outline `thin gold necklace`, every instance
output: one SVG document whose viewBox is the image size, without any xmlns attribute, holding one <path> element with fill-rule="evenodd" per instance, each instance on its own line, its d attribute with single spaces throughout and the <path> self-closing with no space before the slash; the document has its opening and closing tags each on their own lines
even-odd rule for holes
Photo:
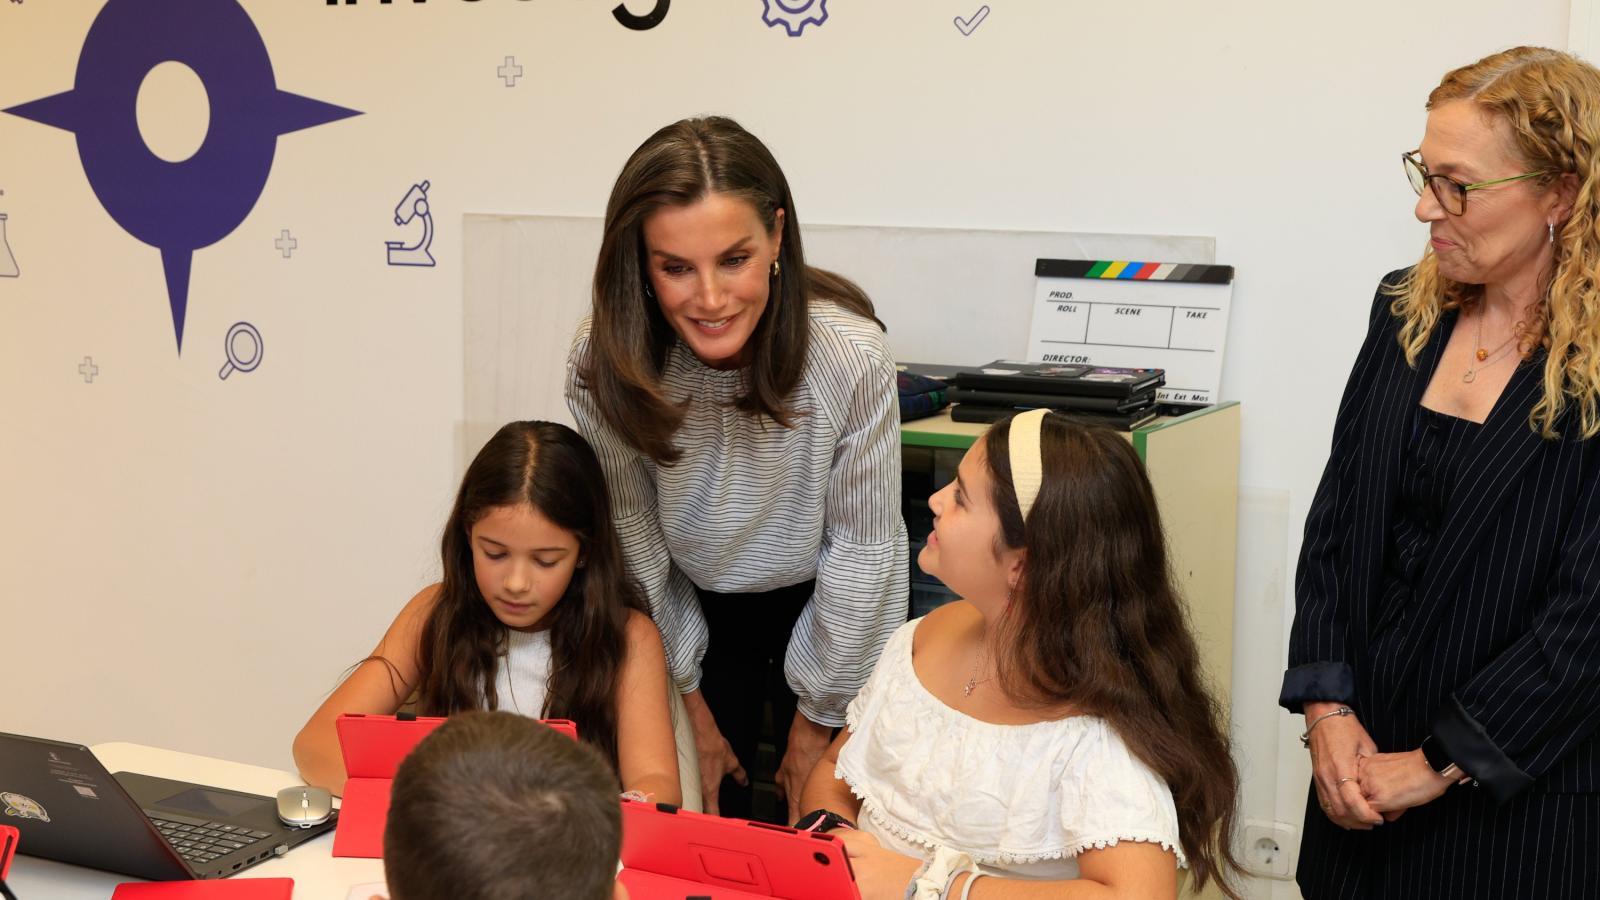
<svg viewBox="0 0 1600 900">
<path fill-rule="evenodd" d="M 1516 321 L 1511 335 L 1491 352 L 1482 346 L 1482 326 L 1485 312 L 1480 308 L 1477 314 L 1475 345 L 1476 366 L 1470 365 L 1462 377 L 1464 383 L 1474 383 L 1478 371 L 1492 365 L 1509 352 L 1512 341 L 1520 334 L 1524 323 Z"/>
<path fill-rule="evenodd" d="M 969 697 L 978 685 L 983 684 L 991 680 L 994 676 L 993 674 L 981 679 L 977 677 L 979 672 L 982 671 L 985 655 L 980 651 L 972 675 L 967 681 L 963 689 L 963 697 Z"/>
</svg>

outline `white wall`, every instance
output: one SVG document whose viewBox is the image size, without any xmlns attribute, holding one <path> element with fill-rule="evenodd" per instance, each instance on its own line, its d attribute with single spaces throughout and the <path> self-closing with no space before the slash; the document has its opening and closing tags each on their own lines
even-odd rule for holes
<svg viewBox="0 0 1600 900">
<path fill-rule="evenodd" d="M 0 208 L 23 275 L 0 282 L 0 645 L 6 647 L 0 728 L 94 743 L 118 738 L 287 767 L 289 737 L 343 669 L 366 653 L 397 607 L 435 573 L 434 545 L 462 460 L 462 215 L 474 211 L 596 216 L 625 155 L 657 125 L 709 110 L 736 116 L 771 145 L 791 178 L 803 222 L 1216 236 L 1218 261 L 1239 268 L 1222 393 L 1245 407 L 1240 617 L 1235 697 L 1249 816 L 1298 822 L 1306 770 L 1291 720 L 1273 707 L 1298 530 L 1325 453 L 1333 411 L 1377 277 L 1417 256 L 1423 240 L 1396 157 L 1419 140 L 1424 96 L 1446 69 L 1516 42 L 1564 46 L 1569 32 L 1566 0 L 1349 3 L 1333 7 L 1261 2 L 989 2 L 992 14 L 968 38 L 952 25 L 983 0 L 828 0 L 829 21 L 795 39 L 761 25 L 759 0 L 675 4 L 659 28 L 632 33 L 611 20 L 608 1 L 487 0 L 328 7 L 315 0 L 245 0 L 272 56 L 279 88 L 362 110 L 363 116 L 283 136 L 262 198 L 234 233 L 196 254 L 184 354 L 176 355 L 157 252 L 123 233 L 91 193 L 69 133 L 0 115 Z M 0 4 L 0 108 L 71 89 L 83 40 L 99 2 Z M 432 180 L 436 269 L 386 268 L 381 241 L 406 236 L 388 217 L 407 187 Z M 261 368 L 219 381 L 223 333 L 240 318 L 258 325 L 266 343 Z M 508 54 L 525 69 L 511 89 L 494 72 Z M 284 227 L 300 242 L 287 261 L 272 244 Z M 101 372 L 87 385 L 76 367 L 89 354 Z"/>
</svg>

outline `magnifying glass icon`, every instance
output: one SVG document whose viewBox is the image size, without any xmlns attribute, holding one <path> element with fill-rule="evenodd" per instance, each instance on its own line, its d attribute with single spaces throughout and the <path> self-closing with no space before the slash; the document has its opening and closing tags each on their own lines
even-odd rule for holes
<svg viewBox="0 0 1600 900">
<path fill-rule="evenodd" d="M 219 378 L 225 380 L 233 371 L 249 372 L 258 367 L 261 361 L 265 345 L 258 330 L 250 323 L 241 321 L 236 323 L 229 329 L 225 341 L 225 351 L 227 360 L 219 371 Z M 236 340 L 242 336 L 248 337 L 248 342 L 252 347 L 252 352 L 247 356 L 242 357 L 236 351 Z"/>
</svg>

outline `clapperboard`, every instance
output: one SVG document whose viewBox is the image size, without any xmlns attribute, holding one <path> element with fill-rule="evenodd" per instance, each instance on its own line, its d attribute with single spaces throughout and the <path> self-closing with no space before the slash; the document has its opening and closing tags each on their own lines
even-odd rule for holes
<svg viewBox="0 0 1600 900">
<path fill-rule="evenodd" d="M 1036 288 L 1027 352 L 1028 361 L 1165 369 L 1167 382 L 1157 395 L 1162 402 L 1194 405 L 1216 403 L 1222 363 L 1234 272 L 1233 266 L 1150 262 L 1037 259 Z"/>
</svg>

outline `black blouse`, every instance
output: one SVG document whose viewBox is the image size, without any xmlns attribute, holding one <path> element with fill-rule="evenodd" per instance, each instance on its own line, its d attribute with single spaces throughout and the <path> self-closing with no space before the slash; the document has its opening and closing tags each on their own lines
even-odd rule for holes
<svg viewBox="0 0 1600 900">
<path fill-rule="evenodd" d="M 1385 573 L 1380 602 L 1382 620 L 1388 623 L 1376 640 L 1373 657 L 1374 682 L 1388 684 L 1387 665 L 1395 660 L 1391 644 L 1406 632 L 1403 626 L 1409 617 L 1411 599 L 1435 545 L 1435 538 L 1461 474 L 1460 469 L 1465 451 L 1481 426 L 1419 405 L 1401 467 L 1385 562 Z"/>
</svg>

